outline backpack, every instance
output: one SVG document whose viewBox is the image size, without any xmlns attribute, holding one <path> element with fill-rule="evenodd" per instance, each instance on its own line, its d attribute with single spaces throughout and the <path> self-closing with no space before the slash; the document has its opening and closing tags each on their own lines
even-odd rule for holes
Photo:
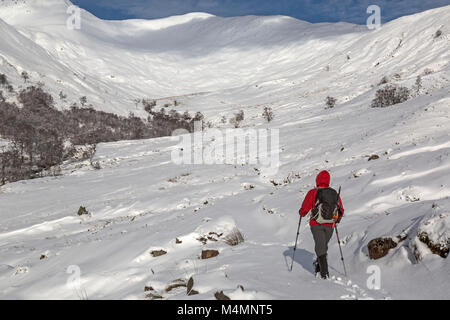
<svg viewBox="0 0 450 320">
<path fill-rule="evenodd" d="M 339 196 L 335 189 L 329 188 L 317 188 L 316 202 L 314 208 L 312 209 L 311 218 L 316 220 L 320 224 L 330 224 L 335 223 L 336 218 L 339 212 L 339 206 L 338 204 L 339 200 Z"/>
</svg>

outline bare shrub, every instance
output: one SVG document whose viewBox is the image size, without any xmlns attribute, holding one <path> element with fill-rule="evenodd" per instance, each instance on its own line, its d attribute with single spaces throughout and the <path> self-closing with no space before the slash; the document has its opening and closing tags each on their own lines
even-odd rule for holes
<svg viewBox="0 0 450 320">
<path fill-rule="evenodd" d="M 150 113 L 157 104 L 156 100 L 146 99 L 142 99 L 142 103 L 146 112 Z"/>
<path fill-rule="evenodd" d="M 268 107 L 266 107 L 265 106 L 264 111 L 262 115 L 267 121 L 267 122 L 271 122 L 274 118 L 274 114 L 273 113 L 272 108 Z"/>
<path fill-rule="evenodd" d="M 148 122 L 151 136 L 156 137 L 171 136 L 175 130 L 183 129 L 189 132 L 194 132 L 195 126 L 195 122 L 201 122 L 204 120 L 204 116 L 201 112 L 197 112 L 193 118 L 188 112 L 182 114 L 175 110 L 171 110 L 167 113 L 165 108 L 161 108 L 160 111 L 153 111 L 153 107 L 149 105 L 144 109 L 149 113 Z M 204 128 L 204 124 L 202 124 L 202 129 Z"/>
<path fill-rule="evenodd" d="M 241 123 L 244 119 L 244 112 L 245 111 L 241 110 L 239 112 L 235 114 L 233 118 L 230 119 L 230 123 L 236 128 L 239 128 Z"/>
<path fill-rule="evenodd" d="M 401 103 L 406 101 L 409 99 L 410 93 L 409 89 L 405 87 L 400 87 L 393 85 L 388 85 L 376 91 L 376 96 L 372 102 L 371 107 L 374 108 L 382 108 Z"/>
<path fill-rule="evenodd" d="M 422 88 L 422 77 L 419 75 L 418 75 L 415 82 L 416 89 L 416 93 L 419 94 L 419 93 Z"/>
<path fill-rule="evenodd" d="M 60 100 L 65 100 L 67 97 L 67 95 L 62 92 L 64 91 L 60 91 L 59 96 Z"/>
<path fill-rule="evenodd" d="M 21 76 L 24 81 L 25 84 L 29 79 L 29 74 L 25 71 L 24 70 L 21 74 Z"/>
<path fill-rule="evenodd" d="M 85 96 L 80 97 L 80 103 L 82 106 L 83 108 L 87 103 L 87 97 Z"/>
<path fill-rule="evenodd" d="M 337 102 L 337 99 L 333 97 L 329 96 L 327 96 L 326 101 L 326 107 L 327 105 L 326 109 L 329 109 L 334 108 Z"/>
<path fill-rule="evenodd" d="M 0 74 L 0 84 L 1 86 L 5 86 L 9 83 L 8 82 L 7 78 L 5 74 Z"/>
<path fill-rule="evenodd" d="M 226 236 L 223 241 L 227 244 L 231 246 L 235 246 L 239 244 L 244 242 L 244 237 L 238 228 L 234 228 L 231 232 L 231 233 Z"/>
</svg>

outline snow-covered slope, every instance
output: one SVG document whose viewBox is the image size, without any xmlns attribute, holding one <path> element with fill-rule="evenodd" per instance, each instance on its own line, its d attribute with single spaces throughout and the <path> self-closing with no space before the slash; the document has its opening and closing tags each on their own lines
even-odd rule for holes
<svg viewBox="0 0 450 320">
<path fill-rule="evenodd" d="M 11 28 L 2 23 L 2 35 L 13 40 L 1 42 L 0 53 L 3 62 L 0 71 L 15 76 L 17 85 L 22 83 L 19 76 L 22 69 L 30 72 L 32 81 L 45 83 L 56 96 L 61 90 L 68 95 L 67 102 L 59 101 L 60 107 L 66 107 L 85 95 L 97 108 L 124 114 L 136 110 L 135 99 L 146 97 L 153 98 L 221 91 L 232 88 L 254 85 L 276 80 L 291 88 L 288 93 L 302 91 L 304 81 L 308 80 L 319 91 L 326 88 L 338 91 L 342 88 L 346 89 L 348 81 L 358 87 L 350 98 L 364 91 L 373 83 L 372 78 L 396 72 L 407 78 L 414 77 L 428 67 L 439 72 L 448 60 L 448 35 L 435 41 L 432 36 L 440 28 L 446 30 L 445 23 L 449 14 L 449 6 L 391 22 L 378 31 L 372 32 L 365 27 L 343 23 L 335 24 L 311 24 L 283 16 L 223 18 L 198 13 L 152 21 L 139 20 L 119 21 L 103 21 L 82 10 L 80 30 L 69 30 L 66 25 L 68 1 L 56 0 L 44 1 L 23 0 L 1 2 L 0 16 Z M 9 62 L 18 71 L 9 70 Z M 23 57 L 26 47 L 28 59 Z"/>
<path fill-rule="evenodd" d="M 67 165 L 63 176 L 8 184 L 0 189 L 0 298 L 80 298 L 86 293 L 89 298 L 145 298 L 144 286 L 151 286 L 166 299 L 213 299 L 215 291 L 222 290 L 232 298 L 336 299 L 369 298 L 450 298 L 448 260 L 435 255 L 417 239 L 419 231 L 428 230 L 437 242 L 449 239 L 450 194 L 449 181 L 450 50 L 449 6 L 394 20 L 376 31 L 349 24 L 310 24 L 284 16 L 223 18 L 197 13 L 153 21 L 101 21 L 83 10 L 81 30 L 71 31 L 65 25 L 68 1 L 27 1 L 2 2 L 0 9 L 0 34 L 0 73 L 6 73 L 15 86 L 24 86 L 19 73 L 29 71 L 32 82 L 43 81 L 56 96 L 61 90 L 68 95 L 67 101 L 58 101 L 59 107 L 67 107 L 83 95 L 99 109 L 120 113 L 137 112 L 134 98 L 160 98 L 159 105 L 178 99 L 180 110 L 201 111 L 218 126 L 230 127 L 219 119 L 245 109 L 244 128 L 268 128 L 261 115 L 265 105 L 272 108 L 276 117 L 268 127 L 280 129 L 280 168 L 275 176 L 258 175 L 255 166 L 211 165 L 174 165 L 170 155 L 177 145 L 176 137 L 100 145 L 95 160 L 100 162 L 103 170 Z M 312 277 L 313 240 L 304 221 L 293 272 L 288 272 L 298 220 L 297 211 L 306 192 L 313 186 L 316 173 L 324 168 L 331 172 L 333 186 L 341 186 L 346 215 L 339 229 L 350 279 L 343 279 L 336 239 L 331 240 L 329 254 L 332 274 L 340 278 L 327 283 Z M 391 82 L 412 88 L 417 76 L 422 74 L 423 88 L 407 102 L 384 109 L 369 108 L 382 77 L 387 76 Z M 384 258 L 374 261 L 367 257 L 367 244 L 374 237 L 408 235 Z M 228 233 L 235 226 L 245 234 L 245 242 L 233 248 L 220 240 L 203 243 L 196 239 L 211 232 Z M 199 295 L 189 296 L 181 289 L 163 292 L 172 281 L 192 277 Z M 381 268 L 381 291 L 367 288 L 367 268 L 373 264 Z M 82 283 L 81 290 L 66 285 L 68 266 L 80 266 Z M 197 259 L 203 249 L 219 249 L 220 255 L 208 260 Z M 327 95 L 338 98 L 335 109 L 324 110 Z M 76 216 L 79 206 L 86 206 L 92 216 Z M 162 249 L 168 254 L 154 258 L 149 252 Z M 379 160 L 367 161 L 371 154 L 379 155 Z M 434 37 L 437 30 L 443 31 L 441 37 Z"/>
</svg>

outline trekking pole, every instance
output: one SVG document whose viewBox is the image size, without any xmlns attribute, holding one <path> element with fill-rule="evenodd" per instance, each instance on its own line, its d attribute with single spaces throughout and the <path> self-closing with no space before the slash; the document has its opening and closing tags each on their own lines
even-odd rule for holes
<svg viewBox="0 0 450 320">
<path fill-rule="evenodd" d="M 300 217 L 297 233 L 295 244 L 292 260 L 290 271 L 292 271 L 293 267 L 294 259 L 297 246 L 297 243 L 300 230 L 301 220 L 302 222 L 302 218 L 300 215 Z"/>
<path fill-rule="evenodd" d="M 341 246 L 339 235 L 336 223 L 334 225 L 336 230 L 336 234 L 339 246 L 341 257 L 342 262 L 343 264 L 345 276 L 347 279 L 347 274 L 344 260 L 342 251 Z"/>
</svg>

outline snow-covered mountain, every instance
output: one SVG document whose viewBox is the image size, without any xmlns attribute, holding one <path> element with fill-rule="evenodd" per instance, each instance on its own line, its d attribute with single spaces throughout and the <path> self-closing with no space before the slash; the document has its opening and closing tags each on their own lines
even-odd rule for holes
<svg viewBox="0 0 450 320">
<path fill-rule="evenodd" d="M 268 128 L 261 115 L 264 107 L 272 107 L 275 117 L 268 127 L 280 129 L 280 169 L 275 176 L 259 175 L 254 166 L 214 165 L 175 165 L 170 157 L 178 142 L 175 138 L 101 144 L 95 158 L 103 169 L 97 171 L 86 165 L 66 165 L 63 176 L 8 184 L 0 188 L 0 298 L 82 298 L 145 298 L 145 285 L 164 298 L 183 299 L 213 299 L 215 291 L 223 291 L 232 298 L 255 299 L 450 298 L 449 260 L 434 254 L 418 237 L 425 230 L 434 243 L 448 244 L 450 237 L 449 139 L 450 91 L 450 6 L 403 17 L 372 31 L 352 23 L 312 24 L 284 16 L 223 18 L 201 13 L 156 20 L 103 21 L 82 10 L 81 30 L 69 30 L 66 25 L 69 1 L 57 0 L 39 1 L 19 0 L 0 2 L 0 69 L 17 89 L 42 81 L 62 109 L 84 96 L 98 109 L 127 115 L 130 111 L 145 115 L 134 99 L 155 98 L 160 106 L 178 99 L 178 110 L 200 111 L 218 127 L 230 127 L 220 122 L 222 116 L 229 118 L 240 109 L 245 110 L 244 128 Z M 293 273 L 288 271 L 298 220 L 297 211 L 306 192 L 313 186 L 316 173 L 324 168 L 332 172 L 332 186 L 341 186 L 346 215 L 339 229 L 350 279 L 343 279 L 337 240 L 330 242 L 331 273 L 340 278 L 329 282 L 316 280 L 311 275 L 314 247 L 308 226 L 303 222 Z M 411 88 L 414 96 L 406 102 L 383 109 L 369 108 L 383 75 L 392 83 Z M 367 254 L 368 241 L 382 236 L 403 238 L 383 259 L 370 260 Z M 230 232 L 235 226 L 244 233 L 245 242 L 233 248 L 220 239 L 199 241 L 199 237 Z M 192 277 L 198 295 L 186 296 L 185 289 L 163 290 L 175 280 Z M 82 291 L 67 285 L 67 267 L 75 265 L 81 269 Z M 367 267 L 374 265 L 381 269 L 381 290 L 369 290 Z M 220 255 L 208 260 L 197 259 L 203 249 L 217 249 Z M 336 108 L 325 110 L 325 97 L 332 96 L 338 99 Z M 78 207 L 85 206 L 92 215 L 77 217 Z M 153 258 L 150 251 L 163 249 L 167 254 Z M 414 87 L 418 75 L 422 76 L 422 88 L 417 91 Z M 31 75 L 26 85 L 20 76 L 23 70 Z M 68 96 L 64 101 L 56 98 L 61 90 Z M 367 161 L 375 153 L 380 159 Z"/>
</svg>

